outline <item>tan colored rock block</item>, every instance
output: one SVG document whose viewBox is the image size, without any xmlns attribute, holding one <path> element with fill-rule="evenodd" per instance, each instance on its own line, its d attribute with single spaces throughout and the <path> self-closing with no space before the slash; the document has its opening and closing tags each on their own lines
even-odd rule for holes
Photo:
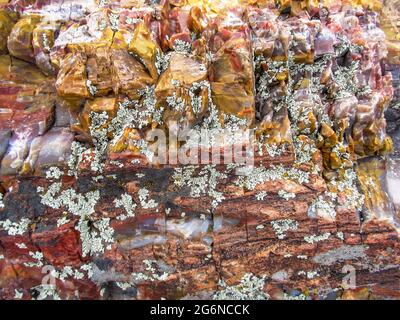
<svg viewBox="0 0 400 320">
<path fill-rule="evenodd" d="M 34 52 L 32 44 L 33 32 L 40 20 L 39 16 L 31 15 L 33 16 L 27 16 L 20 20 L 14 25 L 7 42 L 8 49 L 11 55 L 23 60 L 30 62 L 35 62 Z"/>
</svg>

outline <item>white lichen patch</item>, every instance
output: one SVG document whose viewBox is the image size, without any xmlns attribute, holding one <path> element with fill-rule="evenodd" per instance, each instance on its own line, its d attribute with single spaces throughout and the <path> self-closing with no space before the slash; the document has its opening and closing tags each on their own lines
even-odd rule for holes
<svg viewBox="0 0 400 320">
<path fill-rule="evenodd" d="M 192 48 L 191 44 L 185 41 L 178 39 L 174 41 L 173 49 L 177 52 L 185 54 L 190 54 L 192 50 Z"/>
<path fill-rule="evenodd" d="M 182 97 L 177 97 L 176 92 L 174 92 L 172 96 L 167 96 L 166 98 L 166 102 L 170 110 L 171 109 L 180 112 L 184 112 L 186 108 L 186 105 Z"/>
<path fill-rule="evenodd" d="M 143 19 L 139 18 L 137 18 L 127 17 L 125 21 L 128 24 L 134 25 L 135 24 L 143 22 Z"/>
<path fill-rule="evenodd" d="M 108 16 L 110 23 L 111 29 L 115 32 L 119 30 L 119 15 L 115 13 L 110 13 Z"/>
<path fill-rule="evenodd" d="M 145 268 L 144 272 L 132 273 L 131 276 L 131 283 L 134 284 L 140 283 L 146 281 L 165 281 L 169 277 L 169 273 L 164 271 L 160 272 L 152 265 L 157 265 L 157 261 L 153 260 L 149 260 L 145 259 L 147 260 L 143 260 L 143 265 L 144 263 Z"/>
<path fill-rule="evenodd" d="M 308 216 L 311 218 L 321 217 L 328 220 L 334 220 L 336 216 L 336 206 L 337 194 L 335 193 L 326 192 L 326 193 L 317 197 L 310 206 L 308 210 Z"/>
<path fill-rule="evenodd" d="M 79 221 L 75 228 L 79 231 L 82 244 L 82 255 L 101 253 L 113 243 L 113 236 L 114 230 L 109 226 L 110 218 L 101 218 L 103 219 L 93 221 L 91 216 L 95 211 L 95 206 L 100 197 L 100 193 L 98 190 L 89 192 L 83 195 L 78 193 L 73 189 L 61 190 L 63 184 L 59 183 L 53 183 L 45 193 L 43 187 L 38 187 L 38 191 L 41 198 L 41 203 L 55 209 L 66 208 L 68 212 L 79 217 Z"/>
<path fill-rule="evenodd" d="M 317 149 L 314 142 L 312 141 L 304 141 L 298 138 L 299 137 L 294 137 L 293 140 L 293 144 L 295 152 L 295 161 L 297 165 L 299 165 L 305 163 L 311 163 L 313 154 L 317 151 Z"/>
<path fill-rule="evenodd" d="M 107 0 L 99 0 L 98 5 L 100 6 L 98 7 L 103 7 L 109 4 L 109 1 Z"/>
<path fill-rule="evenodd" d="M 262 191 L 258 193 L 255 196 L 256 199 L 260 201 L 263 201 L 267 195 L 267 192 L 266 191 Z"/>
<path fill-rule="evenodd" d="M 297 258 L 303 260 L 307 260 L 308 258 L 308 256 L 306 255 L 297 255 Z"/>
<path fill-rule="evenodd" d="M 295 198 L 296 196 L 296 194 L 291 192 L 288 192 L 284 190 L 279 190 L 278 192 L 278 196 L 281 198 L 286 200 L 287 201 L 288 201 Z"/>
<path fill-rule="evenodd" d="M 307 271 L 307 277 L 308 279 L 312 279 L 319 276 L 319 274 L 318 270 L 315 270 L 311 271 Z"/>
<path fill-rule="evenodd" d="M 50 167 L 46 172 L 46 179 L 53 179 L 58 180 L 63 174 L 63 172 L 57 167 Z"/>
<path fill-rule="evenodd" d="M 265 284 L 266 276 L 258 277 L 250 273 L 244 275 L 239 284 L 231 286 L 229 286 L 222 280 L 219 281 L 219 286 L 221 286 L 222 290 L 216 292 L 213 296 L 213 300 L 267 300 L 271 297 L 263 291 L 263 289 Z"/>
<path fill-rule="evenodd" d="M 89 221 L 85 219 L 81 219 L 77 224 L 76 229 L 80 232 L 80 236 L 82 244 L 82 256 L 93 255 L 97 253 L 103 253 L 107 249 L 111 249 L 110 245 L 114 242 L 113 234 L 114 236 L 114 230 L 109 224 L 111 219 L 107 218 L 103 218 L 91 223 L 92 226 L 89 225 Z"/>
<path fill-rule="evenodd" d="M 74 278 L 72 279 L 80 280 L 84 278 L 85 274 L 78 269 L 76 269 L 70 266 L 64 266 L 62 270 L 58 271 L 56 270 L 52 270 L 51 273 L 52 277 L 53 277 L 62 281 L 63 282 L 64 282 L 68 279 Z"/>
<path fill-rule="evenodd" d="M 286 150 L 286 145 L 281 146 L 275 143 L 269 144 L 268 143 L 264 145 L 267 152 L 270 157 L 278 157 L 282 155 Z M 260 150 L 261 151 L 262 151 L 261 147 Z"/>
<path fill-rule="evenodd" d="M 358 178 L 355 170 L 351 168 L 352 169 L 346 169 L 344 173 L 343 178 L 337 181 L 337 187 L 339 191 L 346 195 L 346 199 L 344 205 L 346 207 L 351 208 L 355 208 L 359 210 L 362 210 L 365 201 L 365 197 L 358 189 Z"/>
<path fill-rule="evenodd" d="M 90 167 L 92 171 L 101 173 L 104 167 L 105 161 L 104 161 L 107 150 L 108 144 L 109 139 L 108 138 L 109 129 L 105 127 L 109 119 L 108 113 L 104 112 L 100 113 L 92 112 L 89 115 L 91 121 L 91 125 L 89 127 L 91 137 L 94 145 L 94 149 L 92 155 L 90 163 Z"/>
<path fill-rule="evenodd" d="M 70 157 L 69 157 L 67 165 L 68 165 L 68 175 L 73 176 L 77 176 L 78 174 L 78 168 L 80 164 L 84 159 L 84 155 L 87 154 L 87 150 L 81 143 L 74 141 L 73 141 L 71 145 Z"/>
<path fill-rule="evenodd" d="M 190 187 L 190 196 L 197 198 L 206 195 L 212 198 L 212 208 L 216 208 L 220 202 L 224 199 L 223 193 L 217 190 L 217 186 L 219 182 L 228 176 L 224 173 L 220 172 L 216 169 L 214 165 L 208 165 L 203 168 L 197 173 L 198 168 L 194 166 L 188 166 L 184 168 L 176 168 L 173 177 L 175 185 L 181 188 L 184 187 Z"/>
<path fill-rule="evenodd" d="M 47 51 L 48 53 L 51 50 L 50 43 L 46 33 L 43 33 L 42 35 L 42 39 L 43 49 Z"/>
<path fill-rule="evenodd" d="M 110 165 L 111 165 L 121 168 L 125 167 L 124 166 L 123 163 L 119 162 L 120 161 L 111 160 L 109 161 Z"/>
<path fill-rule="evenodd" d="M 312 279 L 318 276 L 319 276 L 319 274 L 318 270 L 307 271 L 301 270 L 296 273 L 301 276 L 306 276 L 308 280 L 309 279 Z"/>
<path fill-rule="evenodd" d="M 59 227 L 71 221 L 66 217 L 61 217 L 63 218 L 59 218 L 57 221 L 57 227 Z"/>
<path fill-rule="evenodd" d="M 126 129 L 141 129 L 149 125 L 153 121 L 160 124 L 162 123 L 162 116 L 164 108 L 162 107 L 157 107 L 157 101 L 155 97 L 155 86 L 148 86 L 138 92 L 142 97 L 140 104 L 135 100 L 126 99 L 119 103 L 119 107 L 116 116 L 111 121 L 108 127 L 108 132 L 115 136 L 111 142 L 113 146 L 120 138 Z"/>
<path fill-rule="evenodd" d="M 272 166 L 269 170 L 264 167 L 253 167 L 249 166 L 242 171 L 243 175 L 238 177 L 238 178 L 235 182 L 235 184 L 243 187 L 249 190 L 254 190 L 258 185 L 263 183 L 269 181 L 285 180 L 286 179 L 294 181 L 300 184 L 307 183 L 309 182 L 309 173 L 305 171 L 300 170 L 296 168 L 291 168 L 287 169 L 281 165 L 277 166 Z"/>
<path fill-rule="evenodd" d="M 59 296 L 55 285 L 46 284 L 42 284 L 31 288 L 31 289 L 38 293 L 36 300 L 46 300 L 50 299 L 57 300 L 61 300 Z"/>
<path fill-rule="evenodd" d="M 91 80 L 87 80 L 86 82 L 86 86 L 89 92 L 92 96 L 95 96 L 97 94 L 98 90 L 96 86 L 92 84 Z"/>
<path fill-rule="evenodd" d="M 286 236 L 286 232 L 290 230 L 290 231 L 294 231 L 298 229 L 298 222 L 294 220 L 290 219 L 285 219 L 281 220 L 276 220 L 271 222 L 272 228 L 274 229 L 276 236 L 277 234 L 278 239 L 284 239 Z"/>
<path fill-rule="evenodd" d="M 196 92 L 201 89 L 207 89 L 209 93 L 210 91 L 210 83 L 206 80 L 204 80 L 200 82 L 194 82 L 189 89 L 189 95 L 192 109 L 195 114 L 199 114 L 201 110 L 203 99 L 201 95 L 196 95 Z"/>
<path fill-rule="evenodd" d="M 43 253 L 38 251 L 34 252 L 31 252 L 30 250 L 29 254 L 32 258 L 36 260 L 36 262 L 25 262 L 24 265 L 28 267 L 41 267 L 44 265 L 43 260 Z"/>
<path fill-rule="evenodd" d="M 127 214 L 123 214 L 118 216 L 117 219 L 122 220 L 126 220 L 127 218 L 134 217 L 135 215 L 135 211 L 136 205 L 133 201 L 132 196 L 126 193 L 121 195 L 121 199 L 115 199 L 114 202 L 116 207 L 118 208 L 122 207 L 126 210 Z"/>
<path fill-rule="evenodd" d="M 145 209 L 152 209 L 157 207 L 158 205 L 158 203 L 153 199 L 149 199 L 149 190 L 148 190 L 145 188 L 141 188 L 138 192 L 139 202 L 140 200 L 140 205 Z"/>
<path fill-rule="evenodd" d="M 96 204 L 100 197 L 100 193 L 98 190 L 89 192 L 83 195 L 78 193 L 73 189 L 67 189 L 61 191 L 62 185 L 61 183 L 52 183 L 45 193 L 43 187 L 38 187 L 37 189 L 41 198 L 41 203 L 54 209 L 59 209 L 65 206 L 71 214 L 81 216 L 87 216 L 94 213 L 94 208 Z"/>
<path fill-rule="evenodd" d="M 311 299 L 304 294 L 294 295 L 290 295 L 285 292 L 283 298 L 283 300 L 308 300 Z"/>
<path fill-rule="evenodd" d="M 305 236 L 304 239 L 307 243 L 315 243 L 329 239 L 329 238 L 331 235 L 332 234 L 328 232 L 319 235 L 313 234 L 315 235 Z"/>
<path fill-rule="evenodd" d="M 93 277 L 94 271 L 93 272 L 94 266 L 93 268 L 94 264 L 92 263 L 87 263 L 89 264 L 85 264 L 80 267 L 80 269 L 88 273 L 87 274 L 87 275 L 90 280 Z"/>
<path fill-rule="evenodd" d="M 157 69 L 159 75 L 165 71 L 169 66 L 171 54 L 170 53 L 164 54 L 161 50 L 157 49 L 157 51 L 155 65 Z"/>
<path fill-rule="evenodd" d="M 0 221 L 0 227 L 7 231 L 8 235 L 14 236 L 17 235 L 21 235 L 28 231 L 29 225 L 31 222 L 30 220 L 26 218 L 22 218 L 18 223 L 16 222 L 12 222 L 8 219 L 4 221 Z"/>
</svg>

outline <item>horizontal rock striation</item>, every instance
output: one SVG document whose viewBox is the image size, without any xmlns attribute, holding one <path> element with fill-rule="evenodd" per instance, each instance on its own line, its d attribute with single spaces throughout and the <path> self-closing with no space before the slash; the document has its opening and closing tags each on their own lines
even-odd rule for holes
<svg viewBox="0 0 400 320">
<path fill-rule="evenodd" d="M 172 0 L 148 1 L 0 0 L 0 299 L 15 299 L 396 299 L 400 298 L 399 243 L 400 198 L 397 193 L 399 182 L 399 41 L 397 7 L 390 1 L 220 1 Z"/>
</svg>

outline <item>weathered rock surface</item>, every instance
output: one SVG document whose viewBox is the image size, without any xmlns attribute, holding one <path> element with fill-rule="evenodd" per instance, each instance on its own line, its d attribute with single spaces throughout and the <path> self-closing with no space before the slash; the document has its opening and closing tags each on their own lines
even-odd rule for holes
<svg viewBox="0 0 400 320">
<path fill-rule="evenodd" d="M 296 299 L 400 299 L 400 274 L 399 121 L 399 48 L 397 7 L 390 1 L 217 1 L 211 4 L 201 1 L 140 1 L 12 0 L 0 5 L 0 299 L 177 299 L 198 297 Z M 166 147 L 172 148 L 172 138 L 189 135 L 190 140 L 178 141 L 177 146 L 191 146 L 197 134 L 224 133 L 224 141 L 209 139 L 194 149 L 197 156 L 184 164 L 180 155 L 156 148 L 161 141 L 147 138 L 154 128 L 166 133 Z M 213 163 L 213 148 L 241 147 L 235 158 L 246 154 L 236 134 L 250 128 L 255 133 L 245 147 L 253 149 L 254 165 L 232 165 L 220 153 Z M 239 288 L 253 286 L 253 292 L 247 293 Z M 198 166 L 198 160 L 205 155 L 210 157 Z"/>
</svg>

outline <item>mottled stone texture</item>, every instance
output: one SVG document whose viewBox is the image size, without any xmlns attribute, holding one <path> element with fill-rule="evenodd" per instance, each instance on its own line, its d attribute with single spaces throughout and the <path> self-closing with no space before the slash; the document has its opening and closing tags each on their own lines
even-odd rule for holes
<svg viewBox="0 0 400 320">
<path fill-rule="evenodd" d="M 133 1 L 13 0 L 0 3 L 0 299 L 178 299 L 224 297 L 227 287 L 234 288 L 250 273 L 264 283 L 254 295 L 275 299 L 400 299 L 400 196 L 400 123 L 399 1 L 267 1 L 205 1 L 187 0 Z M 184 129 L 227 128 L 232 133 L 248 127 L 255 130 L 253 171 L 224 164 L 182 165 L 166 154 L 169 164 L 153 163 L 149 157 L 155 146 L 144 137 L 154 127 L 174 136 Z M 233 288 L 240 297 L 251 296 Z M 199 151 L 210 152 L 207 146 Z"/>
</svg>

